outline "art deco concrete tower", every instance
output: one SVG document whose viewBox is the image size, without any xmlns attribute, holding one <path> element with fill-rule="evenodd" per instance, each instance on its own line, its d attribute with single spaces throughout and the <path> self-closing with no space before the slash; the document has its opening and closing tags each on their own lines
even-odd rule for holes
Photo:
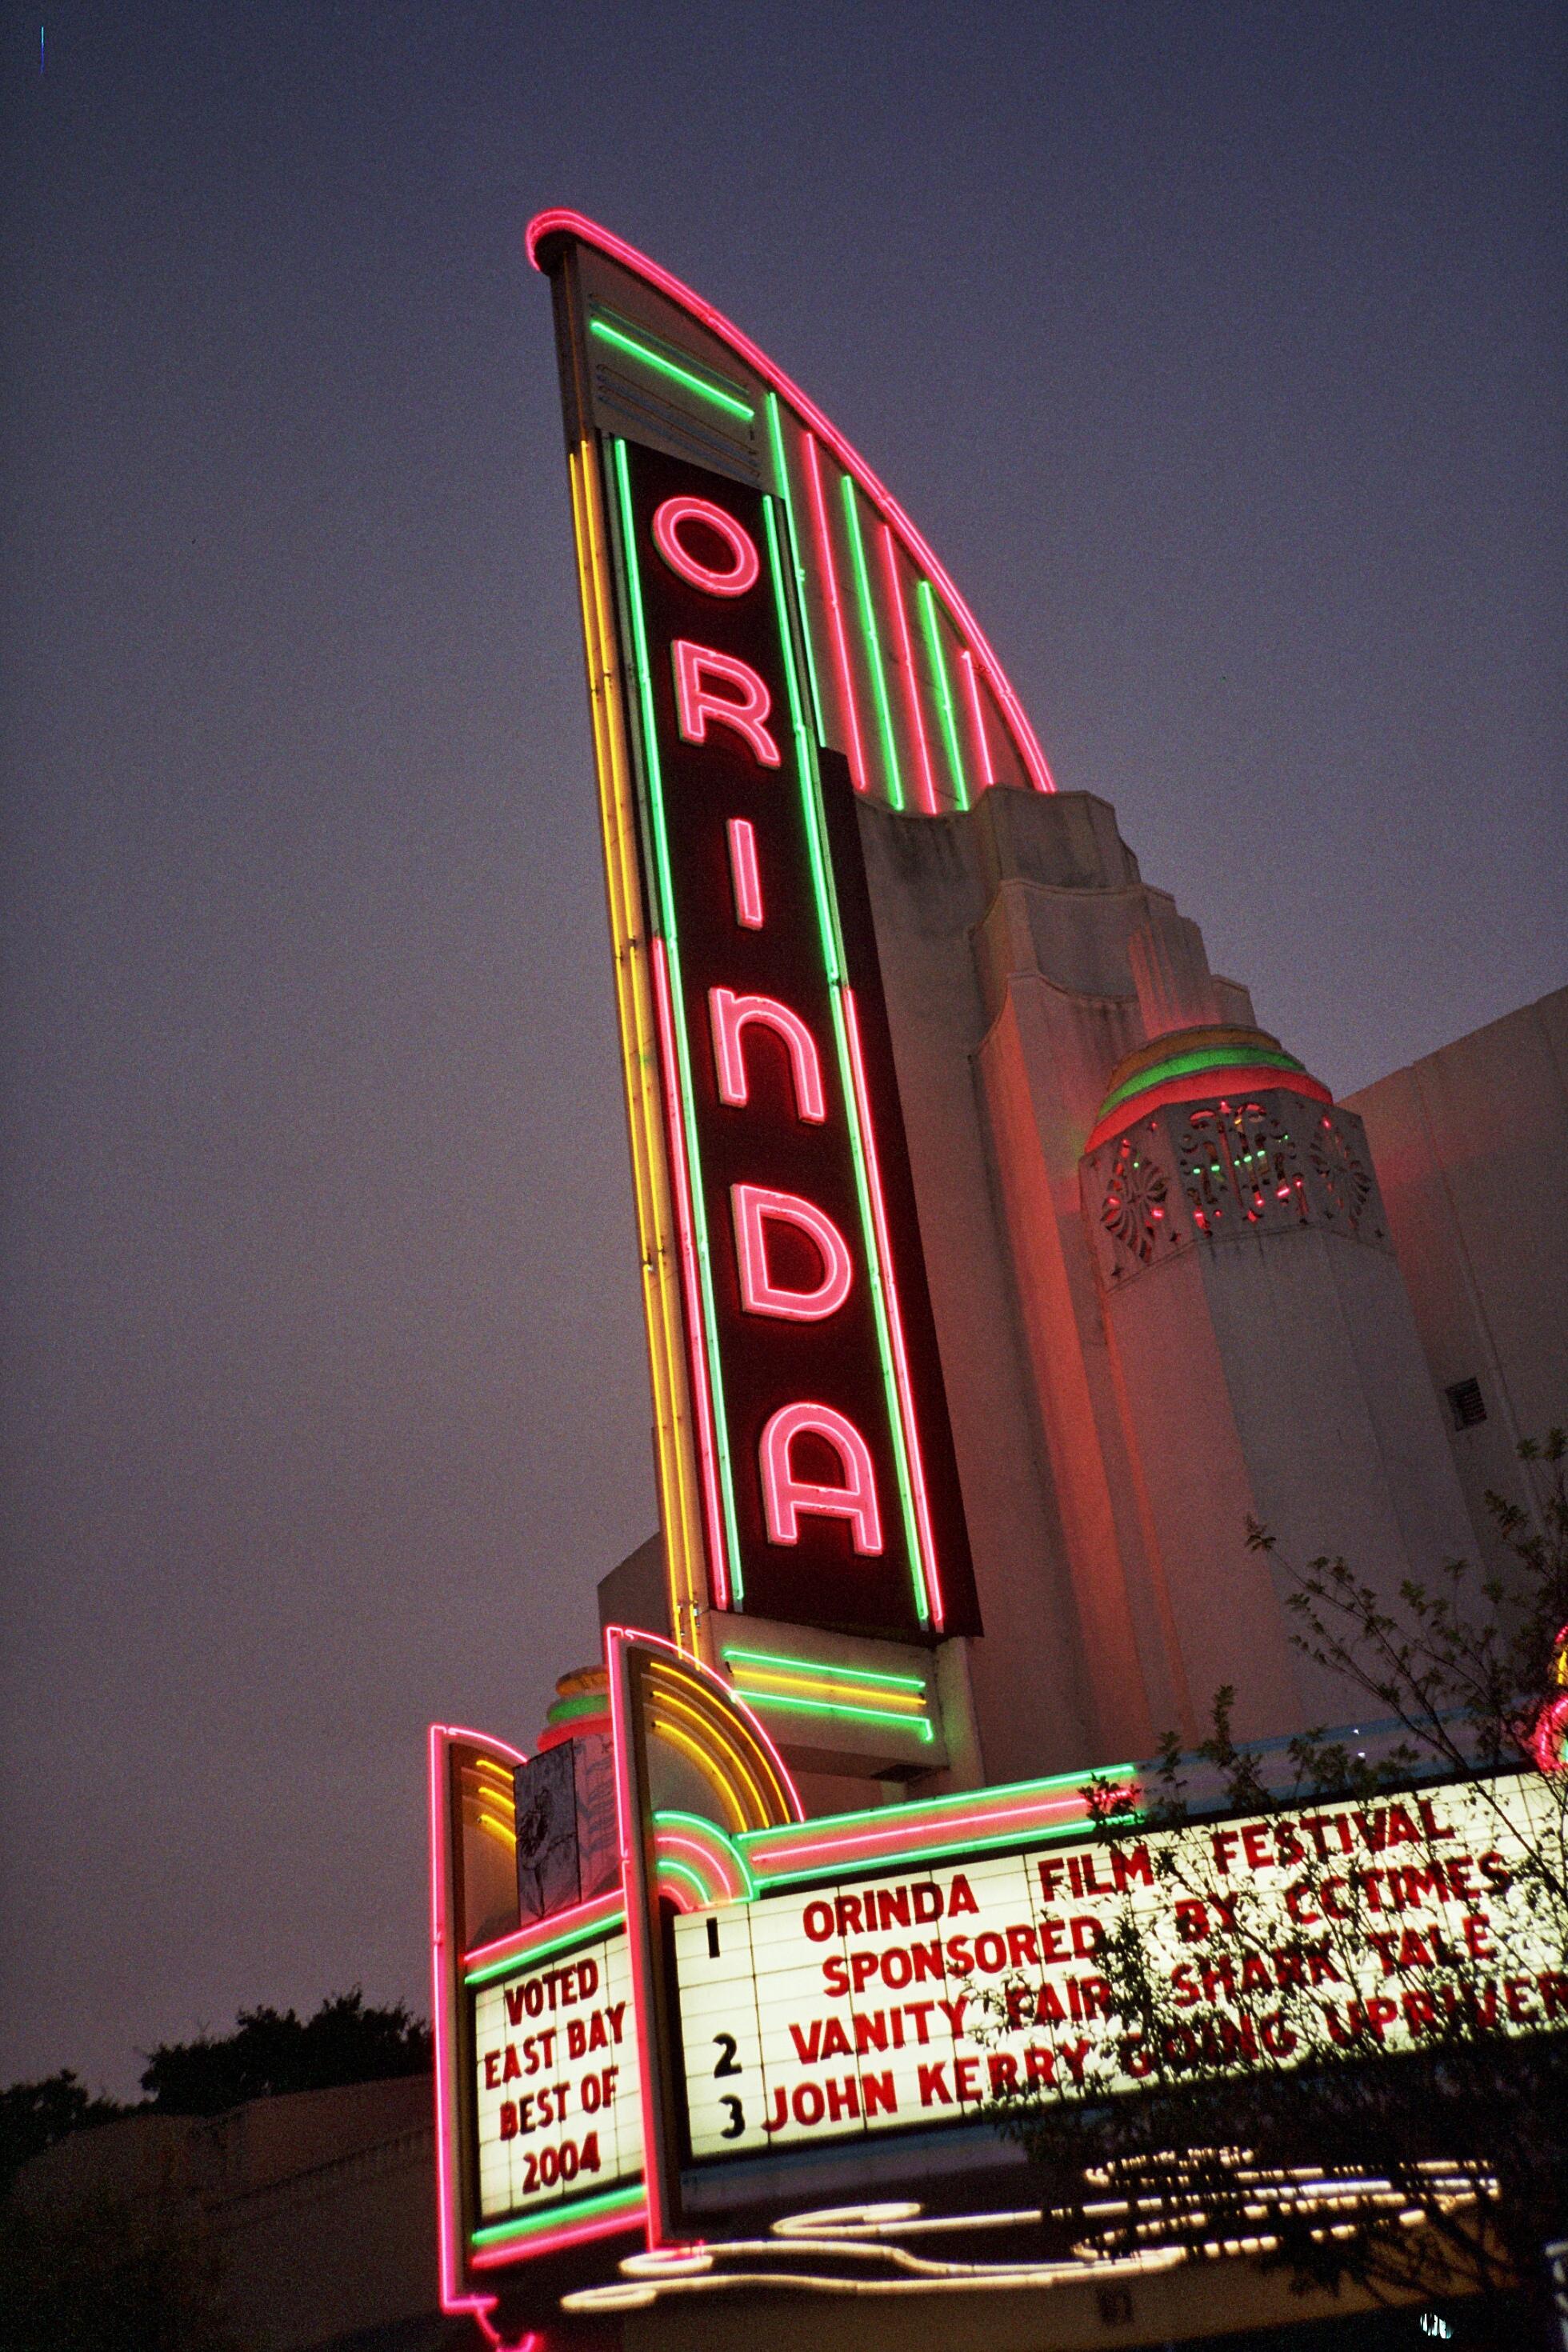
<svg viewBox="0 0 1568 2352">
<path fill-rule="evenodd" d="M 1238 1690 L 1247 1730 L 1279 1730 L 1345 1717 L 1346 1692 L 1289 1644 L 1277 1574 L 1237 1541 L 1246 1517 L 1263 1522 L 1295 1562 L 1339 1553 L 1387 1594 L 1466 1548 L 1455 1478 L 1362 1125 L 1264 1031 L 1211 1024 L 1162 1034 L 1119 1063 L 1079 1170 L 1084 1220 L 1095 1264 L 1119 1423 L 1142 1511 L 1147 1567 L 1158 1601 L 1173 1696 L 1188 1714 L 1221 1682 Z"/>
<path fill-rule="evenodd" d="M 1293 1651 L 1279 1577 L 1246 1543 L 1248 1517 L 1264 1522 L 1293 1560 L 1340 1552 L 1384 1592 L 1468 1549 L 1469 1529 L 1361 1126 L 1255 1020 L 1247 989 L 1210 972 L 1198 928 L 1142 877 L 1108 804 L 1089 795 L 993 790 L 966 815 L 914 824 L 868 808 L 860 820 L 986 1635 L 968 1648 L 986 1777 L 1146 1755 L 1165 1728 L 1197 1737 L 1217 1685 L 1235 1685 L 1240 1733 L 1258 1738 L 1352 1718 L 1364 1701 Z"/>
</svg>

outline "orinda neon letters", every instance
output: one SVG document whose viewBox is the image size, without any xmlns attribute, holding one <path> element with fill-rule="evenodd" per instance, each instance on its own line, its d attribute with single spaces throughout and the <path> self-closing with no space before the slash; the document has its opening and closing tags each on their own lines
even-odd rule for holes
<svg viewBox="0 0 1568 2352">
<path fill-rule="evenodd" d="M 761 764 L 773 769 L 781 765 L 781 751 L 765 724 L 772 707 L 767 685 L 749 664 L 716 650 L 681 638 L 671 648 L 677 688 L 678 721 L 681 736 L 693 745 L 709 742 L 709 720 L 738 735 Z M 714 691 L 710 680 L 739 689 L 738 698 Z"/>
<path fill-rule="evenodd" d="M 861 1555 L 878 1555 L 883 1548 L 873 1467 L 864 1442 L 852 1423 L 831 1408 L 821 1403 L 799 1402 L 781 1409 L 768 1421 L 761 1444 L 763 1490 L 770 1537 L 775 1543 L 793 1544 L 800 1541 L 799 1519 L 804 1513 L 849 1520 L 855 1550 Z M 801 1436 L 815 1436 L 833 1449 L 846 1475 L 844 1486 L 829 1486 L 799 1475 L 794 1465 L 794 1448 Z"/>
<path fill-rule="evenodd" d="M 756 1024 L 782 1038 L 788 1053 L 795 1114 L 803 1122 L 822 1123 L 826 1116 L 820 1060 L 815 1039 L 800 1016 L 777 1001 L 762 995 L 740 995 L 722 986 L 710 992 L 710 1022 L 721 1101 L 733 1108 L 745 1108 L 750 1100 L 750 1087 L 742 1034 L 749 1024 Z"/>
<path fill-rule="evenodd" d="M 733 1223 L 739 1261 L 742 1306 L 750 1312 L 801 1320 L 822 1320 L 837 1312 L 849 1294 L 853 1275 L 851 1254 L 840 1232 L 826 1214 L 801 1197 L 747 1183 L 731 1187 Z M 767 1231 L 770 1222 L 804 1233 L 821 1258 L 821 1277 L 811 1289 L 803 1291 L 777 1282 L 770 1270 Z"/>
</svg>

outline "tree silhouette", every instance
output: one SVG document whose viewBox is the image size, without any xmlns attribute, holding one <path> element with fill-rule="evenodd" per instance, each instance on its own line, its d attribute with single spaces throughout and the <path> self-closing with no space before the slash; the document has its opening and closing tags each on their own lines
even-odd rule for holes
<svg viewBox="0 0 1568 2352">
<path fill-rule="evenodd" d="M 153 2109 L 165 2114 L 213 2115 L 256 2098 L 422 2074 L 432 2065 L 430 2028 L 400 2002 L 388 2008 L 367 2005 L 358 1987 L 328 1999 L 303 2022 L 292 2009 L 281 2012 L 267 2006 L 240 2011 L 232 2033 L 154 2047 L 141 2079 Z"/>
</svg>

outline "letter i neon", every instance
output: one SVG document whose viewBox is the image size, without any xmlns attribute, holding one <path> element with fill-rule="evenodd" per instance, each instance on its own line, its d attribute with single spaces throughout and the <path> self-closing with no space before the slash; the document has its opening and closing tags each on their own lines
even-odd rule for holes
<svg viewBox="0 0 1568 2352">
<path fill-rule="evenodd" d="M 758 930 L 764 925 L 763 904 L 758 866 L 754 829 L 748 820 L 731 818 L 727 826 L 730 862 L 736 920 L 742 927 Z"/>
</svg>

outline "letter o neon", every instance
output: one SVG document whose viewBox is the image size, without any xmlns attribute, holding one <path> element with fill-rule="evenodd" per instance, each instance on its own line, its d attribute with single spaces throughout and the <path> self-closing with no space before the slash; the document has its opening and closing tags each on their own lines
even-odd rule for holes
<svg viewBox="0 0 1568 2352">
<path fill-rule="evenodd" d="M 742 595 L 755 584 L 760 573 L 760 558 L 754 543 L 742 525 L 715 503 L 697 497 L 679 496 L 666 499 L 655 512 L 652 527 L 655 543 L 667 563 L 689 584 L 708 594 L 729 597 Z M 733 570 L 717 571 L 700 562 L 679 539 L 681 525 L 698 519 L 725 542 L 734 559 Z"/>
</svg>

